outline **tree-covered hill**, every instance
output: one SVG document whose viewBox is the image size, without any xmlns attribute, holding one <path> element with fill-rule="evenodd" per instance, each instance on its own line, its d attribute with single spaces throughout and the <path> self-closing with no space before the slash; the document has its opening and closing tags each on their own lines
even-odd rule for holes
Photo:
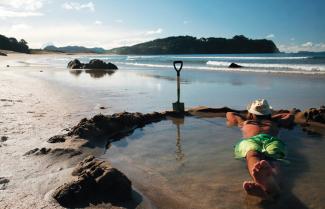
<svg viewBox="0 0 325 209">
<path fill-rule="evenodd" d="M 44 50 L 56 52 L 73 53 L 104 53 L 105 51 L 105 49 L 97 47 L 93 48 L 88 48 L 81 46 L 70 46 L 58 47 L 51 45 L 44 47 Z"/>
<path fill-rule="evenodd" d="M 5 36 L 0 34 L 0 49 L 4 50 L 17 51 L 15 52 L 29 53 L 30 51 L 26 41 L 23 39 L 22 39 L 19 41 L 18 42 L 16 38 L 9 38 Z"/>
<path fill-rule="evenodd" d="M 272 40 L 261 39 L 255 40 L 249 39 L 242 35 L 238 35 L 233 37 L 232 39 L 220 38 L 198 38 L 190 36 L 184 36 L 170 37 L 162 39 L 158 39 L 128 47 L 115 48 L 107 51 L 108 53 L 121 54 L 144 54 L 142 55 L 151 54 L 218 54 L 241 53 L 275 53 L 280 52 Z"/>
</svg>

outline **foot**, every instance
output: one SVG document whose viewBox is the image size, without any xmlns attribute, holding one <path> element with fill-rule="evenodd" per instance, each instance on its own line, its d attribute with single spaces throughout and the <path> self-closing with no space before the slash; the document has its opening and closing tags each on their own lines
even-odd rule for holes
<svg viewBox="0 0 325 209">
<path fill-rule="evenodd" d="M 273 195 L 277 195 L 280 191 L 278 184 L 275 179 L 274 176 L 274 174 L 271 165 L 265 160 L 261 160 L 255 164 L 252 171 L 252 175 L 255 182 L 260 185 L 263 190 L 269 194 Z"/>
<path fill-rule="evenodd" d="M 248 193 L 247 194 L 259 197 L 263 199 L 269 199 L 269 196 L 263 189 L 260 185 L 252 181 L 245 181 L 243 182 L 243 186 L 244 190 Z"/>
</svg>

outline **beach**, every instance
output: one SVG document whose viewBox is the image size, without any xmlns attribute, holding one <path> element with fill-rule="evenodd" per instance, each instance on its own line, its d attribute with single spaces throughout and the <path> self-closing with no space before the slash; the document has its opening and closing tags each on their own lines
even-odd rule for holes
<svg viewBox="0 0 325 209">
<path fill-rule="evenodd" d="M 302 55 L 206 55 L 130 56 L 82 54 L 67 55 L 62 54 L 24 55 L 19 53 L 0 58 L 0 135 L 8 138 L 1 142 L 0 153 L 1 167 L 0 176 L 8 180 L 0 188 L 0 208 L 62 208 L 49 196 L 53 190 L 68 181 L 73 167 L 88 154 L 107 160 L 129 177 L 138 193 L 143 195 L 143 202 L 136 205 L 137 208 L 187 208 L 266 208 L 270 207 L 246 197 L 240 183 L 249 177 L 244 163 L 233 158 L 232 147 L 241 137 L 240 130 L 227 127 L 225 118 L 186 117 L 182 123 L 167 120 L 145 126 L 122 139 L 111 144 L 109 149 L 101 146 L 83 149 L 83 154 L 70 158 L 64 155 L 30 156 L 23 155 L 32 149 L 45 147 L 60 148 L 61 144 L 50 144 L 46 141 L 54 135 L 65 134 L 83 118 L 90 118 L 99 113 L 106 115 L 125 111 L 146 113 L 167 111 L 172 109 L 172 103 L 176 101 L 176 74 L 172 66 L 172 60 L 184 60 L 184 68 L 181 73 L 181 102 L 185 102 L 185 107 L 206 106 L 215 108 L 228 107 L 243 111 L 250 100 L 266 97 L 275 110 L 296 108 L 303 110 L 313 107 L 318 108 L 325 103 L 325 65 L 322 60 Z M 325 147 L 323 134 L 305 132 L 299 125 L 292 130 L 281 130 L 280 135 L 288 145 L 288 159 L 291 163 L 283 168 L 287 174 L 285 187 L 287 192 L 283 199 L 271 207 L 286 208 L 288 204 L 295 208 L 322 208 L 325 204 L 322 198 L 325 194 L 323 177 L 325 173 L 323 163 L 325 156 L 322 151 Z M 114 72 L 109 72 L 86 70 L 70 70 L 66 68 L 67 62 L 76 58 L 85 61 L 96 58 L 112 62 L 120 68 Z M 236 70 L 227 69 L 227 64 L 235 62 L 247 67 Z M 104 205 L 113 208 L 117 206 Z"/>
</svg>

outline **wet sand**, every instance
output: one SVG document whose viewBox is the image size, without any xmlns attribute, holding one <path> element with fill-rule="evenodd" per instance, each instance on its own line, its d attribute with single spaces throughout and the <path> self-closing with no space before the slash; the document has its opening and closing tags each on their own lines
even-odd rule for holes
<svg viewBox="0 0 325 209">
<path fill-rule="evenodd" d="M 4 187 L 0 187 L 0 208 L 26 208 L 37 207 L 61 208 L 54 202 L 49 201 L 49 191 L 66 182 L 74 165 L 79 161 L 79 157 L 67 160 L 64 156 L 50 159 L 46 157 L 29 157 L 23 155 L 28 151 L 37 147 L 48 147 L 47 139 L 54 135 L 66 133 L 66 128 L 70 128 L 79 122 L 84 117 L 90 117 L 99 113 L 109 114 L 126 110 L 144 112 L 158 111 L 170 109 L 171 103 L 175 100 L 173 75 L 165 72 L 124 70 L 111 75 L 82 72 L 78 73 L 69 72 L 60 65 L 50 67 L 45 64 L 28 64 L 30 59 L 59 58 L 66 58 L 68 55 L 23 55 L 19 54 L 0 58 L 0 136 L 8 137 L 7 141 L 1 142 L 0 153 L 1 168 L 0 176 L 10 180 Z M 136 164 L 143 168 L 130 171 L 130 175 L 134 174 L 134 183 L 144 194 L 148 191 L 154 191 L 151 195 L 145 194 L 155 201 L 155 205 L 161 206 L 168 200 L 172 206 L 182 206 L 188 199 L 198 199 L 192 206 L 206 206 L 214 202 L 220 202 L 226 199 L 233 200 L 215 207 L 234 208 L 241 206 L 246 197 L 241 191 L 240 182 L 246 177 L 245 166 L 233 159 L 229 152 L 232 148 L 220 150 L 224 159 L 210 159 L 211 164 L 202 164 L 206 173 L 196 175 L 198 167 L 189 171 L 185 170 L 181 171 L 192 175 L 179 178 L 171 175 L 175 169 L 174 165 L 166 165 L 158 171 L 150 165 L 141 165 L 143 157 Z M 324 204 L 321 198 L 324 194 L 324 182 L 320 177 L 324 172 L 324 167 L 319 162 L 325 161 L 322 154 L 307 158 L 314 152 L 321 153 L 324 139 L 320 136 L 307 136 L 300 129 L 290 132 L 285 132 L 283 137 L 296 139 L 297 143 L 292 143 L 293 162 L 288 171 L 295 179 L 290 182 L 291 191 L 299 201 L 309 208 L 321 208 Z M 186 106 L 205 105 L 216 107 L 228 105 L 242 110 L 246 105 L 238 105 L 242 100 L 245 104 L 248 96 L 243 96 L 241 88 L 255 89 L 254 83 L 242 84 L 243 80 L 252 79 L 244 76 L 240 77 L 236 74 L 225 78 L 219 77 L 200 80 L 195 71 L 192 75 L 184 74 L 183 82 L 184 88 L 184 98 Z M 286 102 L 282 101 L 287 94 L 276 93 L 273 97 L 277 108 L 291 107 L 295 103 L 298 107 L 313 106 L 322 102 L 322 92 L 316 97 L 312 94 L 304 93 L 302 89 L 298 89 L 301 94 Z M 218 160 L 224 162 L 231 161 L 231 166 L 220 170 L 218 175 L 208 170 Z M 314 85 L 309 88 L 317 91 L 323 87 L 319 78 L 312 78 L 304 79 L 300 77 L 295 80 L 302 80 Z M 224 138 L 230 138 L 229 145 L 239 137 L 239 132 L 223 131 L 223 125 L 217 133 L 224 132 Z M 224 173 L 238 168 L 233 175 L 242 177 L 236 179 L 230 184 L 223 183 L 230 180 Z M 229 87 L 228 94 L 233 91 L 235 96 L 227 97 L 212 87 L 218 87 L 222 88 Z M 194 145 L 190 145 L 191 154 L 186 154 L 186 160 L 190 156 L 194 158 L 200 156 Z M 264 89 L 256 91 L 258 96 L 273 90 L 274 82 Z M 211 198 L 201 201 L 205 197 L 187 191 L 194 191 L 209 192 Z M 102 157 L 104 149 L 88 151 Z M 168 129 L 158 128 L 162 136 L 168 136 Z M 196 182 L 186 187 L 171 186 L 179 182 L 184 186 L 188 182 Z M 152 178 L 151 182 L 143 181 L 142 174 Z M 240 192 L 239 200 L 235 201 L 231 196 Z M 305 183 L 310 179 L 320 179 L 314 184 Z M 307 94 L 307 98 L 302 104 L 297 101 Z M 294 81 L 290 78 L 289 89 L 294 88 Z M 158 186 L 151 186 L 158 181 L 166 182 Z M 278 81 L 280 85 L 279 89 L 283 88 L 285 81 Z M 139 141 L 148 136 L 140 134 Z M 171 137 L 175 149 L 175 135 Z M 200 158 L 194 160 L 197 164 L 201 164 Z M 204 133 L 196 132 L 199 139 Z M 212 156 L 216 150 L 211 150 L 208 155 Z M 189 129 L 193 129 L 200 124 L 195 124 Z M 190 137 L 194 137 L 194 132 L 189 132 Z M 215 168 L 222 168 L 220 162 Z M 218 178 L 208 178 L 207 176 L 218 176 Z M 207 179 L 211 180 L 212 184 L 207 184 Z M 202 130 L 208 129 L 212 127 L 203 127 Z M 299 149 L 304 146 L 310 149 Z M 212 132 L 207 138 L 213 137 Z M 243 86 L 238 87 L 238 81 Z M 142 169 L 150 170 L 145 173 Z M 160 190 L 161 185 L 166 189 Z M 121 163 L 121 170 L 125 169 Z M 171 196 L 177 197 L 173 201 Z M 258 74 L 254 79 L 259 79 Z M 4 66 L 10 64 L 9 68 Z M 176 196 L 181 193 L 185 195 Z"/>
</svg>

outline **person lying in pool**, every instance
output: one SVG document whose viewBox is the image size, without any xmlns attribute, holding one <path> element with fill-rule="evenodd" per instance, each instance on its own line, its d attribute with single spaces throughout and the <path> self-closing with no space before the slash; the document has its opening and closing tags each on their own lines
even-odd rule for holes
<svg viewBox="0 0 325 209">
<path fill-rule="evenodd" d="M 246 192 L 251 195 L 258 196 L 264 199 L 272 198 L 280 193 L 280 189 L 278 181 L 279 173 L 279 168 L 277 165 L 277 160 L 285 158 L 286 148 L 284 143 L 277 137 L 280 127 L 289 127 L 293 125 L 294 115 L 290 113 L 285 113 L 277 114 L 272 116 L 271 108 L 265 99 L 254 100 L 247 108 L 248 112 L 246 118 L 237 113 L 233 112 L 227 112 L 226 115 L 228 125 L 233 125 L 237 124 L 242 129 L 243 139 L 235 145 L 235 158 L 246 158 L 247 165 L 249 173 L 254 181 L 243 181 L 243 187 Z"/>
</svg>

